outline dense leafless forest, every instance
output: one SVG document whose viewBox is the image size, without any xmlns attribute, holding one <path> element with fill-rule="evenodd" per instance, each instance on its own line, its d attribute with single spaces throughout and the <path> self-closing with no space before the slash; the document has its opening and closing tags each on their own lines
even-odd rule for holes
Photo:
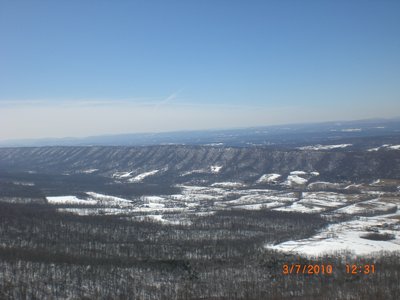
<svg viewBox="0 0 400 300">
<path fill-rule="evenodd" d="M 399 254 L 383 254 L 377 258 L 354 257 L 345 253 L 327 256 L 314 260 L 263 249 L 264 242 L 275 242 L 308 236 L 326 224 L 320 216 L 313 214 L 261 211 L 243 211 L 221 212 L 214 215 L 196 218 L 191 225 L 168 225 L 151 222 L 139 222 L 104 216 L 84 217 L 57 213 L 47 205 L 10 204 L 2 203 L 1 208 L 0 293 L 2 299 L 198 299 L 288 299 L 295 296 L 302 299 L 396 299 L 400 297 L 398 285 L 400 279 Z M 333 274 L 283 274 L 283 264 L 332 264 Z M 345 263 L 367 263 L 376 265 L 375 274 L 345 274 Z"/>
</svg>

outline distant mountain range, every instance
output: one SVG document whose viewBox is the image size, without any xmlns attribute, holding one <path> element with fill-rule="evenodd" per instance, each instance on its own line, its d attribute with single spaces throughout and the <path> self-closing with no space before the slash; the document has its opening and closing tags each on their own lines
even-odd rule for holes
<svg viewBox="0 0 400 300">
<path fill-rule="evenodd" d="M 5 140 L 0 142 L 0 147 L 26 147 L 49 146 L 141 146 L 174 144 L 189 145 L 230 146 L 240 147 L 255 146 L 285 147 L 302 146 L 319 143 L 323 144 L 347 142 L 351 141 L 355 146 L 362 144 L 368 146 L 379 146 L 383 143 L 397 143 L 400 136 L 400 118 L 393 119 L 376 119 L 305 124 L 297 124 L 218 130 L 183 131 L 160 133 L 142 133 L 107 135 L 93 136 L 81 138 L 57 138 L 35 139 Z M 368 137 L 381 138 L 370 143 Z"/>
</svg>

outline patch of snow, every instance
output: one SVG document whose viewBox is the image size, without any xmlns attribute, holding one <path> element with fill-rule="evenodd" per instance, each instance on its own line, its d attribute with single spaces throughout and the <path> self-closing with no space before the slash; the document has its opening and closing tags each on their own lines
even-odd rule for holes
<svg viewBox="0 0 400 300">
<path fill-rule="evenodd" d="M 160 171 L 158 170 L 153 170 L 151 171 L 142 173 L 128 180 L 130 182 L 135 182 L 135 183 L 143 181 L 145 178 L 156 174 Z"/>
<path fill-rule="evenodd" d="M 352 146 L 352 144 L 346 144 L 328 145 L 322 145 L 318 144 L 316 145 L 300 147 L 297 149 L 304 150 L 329 150 L 333 149 L 344 148 Z"/>
<path fill-rule="evenodd" d="M 112 175 L 113 178 L 122 179 L 122 178 L 126 178 L 130 177 L 132 172 L 130 171 L 128 172 L 117 172 Z"/>
<path fill-rule="evenodd" d="M 400 150 L 400 145 L 393 145 L 389 144 L 385 144 L 379 147 L 369 149 L 366 151 L 377 151 L 381 149 L 394 150 Z"/>
<path fill-rule="evenodd" d="M 307 175 L 307 172 L 303 171 L 297 171 L 299 170 L 295 171 L 291 171 L 290 174 L 291 175 Z"/>
<path fill-rule="evenodd" d="M 357 189 L 363 186 L 362 184 L 349 184 L 351 185 L 347 185 L 344 189 L 346 190 L 353 189 Z"/>
<path fill-rule="evenodd" d="M 374 181 L 369 185 L 377 185 L 382 183 L 381 179 L 378 179 Z"/>
<path fill-rule="evenodd" d="M 125 172 L 118 177 L 120 178 L 127 178 L 131 176 L 132 172 Z"/>
<path fill-rule="evenodd" d="M 222 168 L 222 166 L 216 165 L 210 167 L 212 173 L 219 173 Z"/>
<path fill-rule="evenodd" d="M 202 212 L 197 212 L 193 214 L 197 216 L 200 217 L 201 217 L 213 215 L 217 212 L 215 211 L 206 211 Z"/>
<path fill-rule="evenodd" d="M 206 170 L 202 169 L 198 169 L 196 170 L 188 171 L 181 174 L 180 176 L 185 176 L 193 174 L 197 174 L 208 173 Z"/>
<path fill-rule="evenodd" d="M 389 146 L 386 148 L 393 150 L 400 150 L 400 145 L 391 145 L 393 146 Z"/>
<path fill-rule="evenodd" d="M 283 184 L 286 185 L 290 186 L 297 185 L 302 185 L 306 184 L 308 180 L 297 175 L 289 175 L 286 180 Z"/>
<path fill-rule="evenodd" d="M 94 192 L 88 192 L 85 194 L 88 194 L 92 199 L 97 201 L 97 203 L 102 205 L 109 206 L 127 207 L 132 206 L 132 202 L 131 201 L 126 199 L 108 195 L 96 193 Z"/>
<path fill-rule="evenodd" d="M 151 203 L 144 204 L 143 207 L 155 209 L 161 209 L 165 208 L 165 205 L 161 203 L 157 203 L 149 202 Z"/>
<path fill-rule="evenodd" d="M 261 210 L 264 206 L 264 204 L 262 203 L 258 204 L 253 204 L 247 205 L 235 206 L 235 208 L 243 209 L 248 210 Z"/>
<path fill-rule="evenodd" d="M 276 208 L 273 210 L 280 211 L 293 212 L 312 213 L 320 212 L 324 210 L 325 209 L 321 207 L 304 204 L 298 203 L 300 202 L 296 202 L 292 204 L 293 205 L 282 207 Z"/>
<path fill-rule="evenodd" d="M 237 182 L 216 182 L 211 185 L 211 187 L 215 187 L 232 188 L 236 188 L 243 187 L 244 185 L 243 183 Z"/>
<path fill-rule="evenodd" d="M 86 200 L 80 199 L 75 196 L 53 196 L 51 197 L 46 197 L 47 200 L 49 204 L 58 205 L 70 204 L 77 205 L 96 205 L 98 201 L 94 200 Z"/>
<path fill-rule="evenodd" d="M 85 170 L 82 170 L 81 172 L 86 174 L 90 174 L 95 172 L 99 170 L 100 169 L 89 169 Z"/>
<path fill-rule="evenodd" d="M 181 194 L 172 194 L 174 195 L 170 195 L 169 197 L 174 200 L 183 200 L 185 197 L 185 195 Z"/>
<path fill-rule="evenodd" d="M 144 196 L 143 199 L 144 201 L 153 202 L 165 202 L 166 199 L 162 197 L 156 196 Z"/>
<path fill-rule="evenodd" d="M 237 208 L 249 210 L 257 210 L 273 208 L 282 206 L 282 203 L 277 201 L 273 201 L 275 202 L 268 202 L 264 203 L 252 204 L 244 205 L 234 206 L 234 208 Z"/>
<path fill-rule="evenodd" d="M 128 212 L 126 209 L 116 208 L 64 208 L 60 208 L 56 210 L 64 213 L 71 213 L 82 216 L 106 215 L 122 215 L 127 213 Z"/>
<path fill-rule="evenodd" d="M 307 187 L 310 190 L 316 190 L 321 189 L 319 190 L 328 189 L 336 189 L 340 188 L 340 184 L 338 183 L 334 183 L 321 181 L 318 181 L 310 183 Z"/>
<path fill-rule="evenodd" d="M 151 214 L 149 215 L 145 215 L 139 219 L 149 220 L 168 225 L 182 225 L 184 224 L 189 225 L 192 223 L 186 220 L 185 221 L 179 220 L 173 220 L 165 219 L 165 216 L 163 215 L 158 214 L 156 215 Z"/>
<path fill-rule="evenodd" d="M 147 215 L 144 217 L 150 218 L 156 221 L 161 222 L 166 221 L 163 219 L 163 215 Z"/>
<path fill-rule="evenodd" d="M 265 174 L 260 177 L 257 181 L 257 183 L 268 183 L 275 182 L 282 176 L 279 174 L 272 173 L 270 174 Z"/>
</svg>

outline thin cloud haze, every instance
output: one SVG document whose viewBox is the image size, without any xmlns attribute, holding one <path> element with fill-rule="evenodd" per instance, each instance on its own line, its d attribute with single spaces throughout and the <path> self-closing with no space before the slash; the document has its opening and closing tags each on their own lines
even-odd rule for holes
<svg viewBox="0 0 400 300">
<path fill-rule="evenodd" d="M 232 105 L 188 103 L 182 104 L 176 103 L 160 106 L 156 110 L 154 105 L 148 103 L 104 102 L 99 106 L 95 101 L 92 106 L 89 101 L 71 103 L 67 105 L 50 103 L 35 106 L 29 105 L 3 106 L 0 111 L 0 117 L 1 139 L 61 137 L 81 137 L 93 135 L 144 132 L 153 132 L 201 129 L 230 128 L 257 126 L 292 123 L 306 123 L 323 121 L 360 119 L 374 117 L 378 111 L 391 110 L 392 114 L 384 113 L 389 117 L 395 117 L 398 110 L 394 110 L 395 107 L 376 107 L 370 110 L 364 110 L 355 115 L 353 112 L 343 113 L 341 109 L 333 107 L 326 107 L 324 111 L 296 106 L 270 107 L 260 106 Z"/>
</svg>

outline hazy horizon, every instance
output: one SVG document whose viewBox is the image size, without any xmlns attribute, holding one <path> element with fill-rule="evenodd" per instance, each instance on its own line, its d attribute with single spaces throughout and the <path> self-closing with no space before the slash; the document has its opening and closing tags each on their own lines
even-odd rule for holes
<svg viewBox="0 0 400 300">
<path fill-rule="evenodd" d="M 377 122 L 387 126 L 387 122 L 400 121 L 400 116 L 390 118 L 376 118 L 340 120 L 328 120 L 313 122 L 298 122 L 270 124 L 251 126 L 239 126 L 223 127 L 205 128 L 183 129 L 171 130 L 149 131 L 124 132 L 108 133 L 106 132 L 98 134 L 90 135 L 62 136 L 49 136 L 26 138 L 20 138 L 0 139 L 0 143 L 3 143 L 3 146 L 14 145 L 13 143 L 26 142 L 37 142 L 49 140 L 75 140 L 93 138 L 115 137 L 127 135 L 137 136 L 171 134 L 182 134 L 194 132 L 206 133 L 207 132 L 218 132 L 242 130 L 261 129 L 275 128 L 278 129 L 290 129 L 297 130 L 303 126 L 311 126 L 315 127 L 319 125 L 324 125 L 329 124 L 334 126 L 338 126 L 339 129 L 345 126 L 358 132 L 357 126 L 365 126 L 365 122 L 369 124 Z M 370 130 L 376 128 L 385 130 L 386 126 L 382 127 L 369 127 Z"/>
</svg>

